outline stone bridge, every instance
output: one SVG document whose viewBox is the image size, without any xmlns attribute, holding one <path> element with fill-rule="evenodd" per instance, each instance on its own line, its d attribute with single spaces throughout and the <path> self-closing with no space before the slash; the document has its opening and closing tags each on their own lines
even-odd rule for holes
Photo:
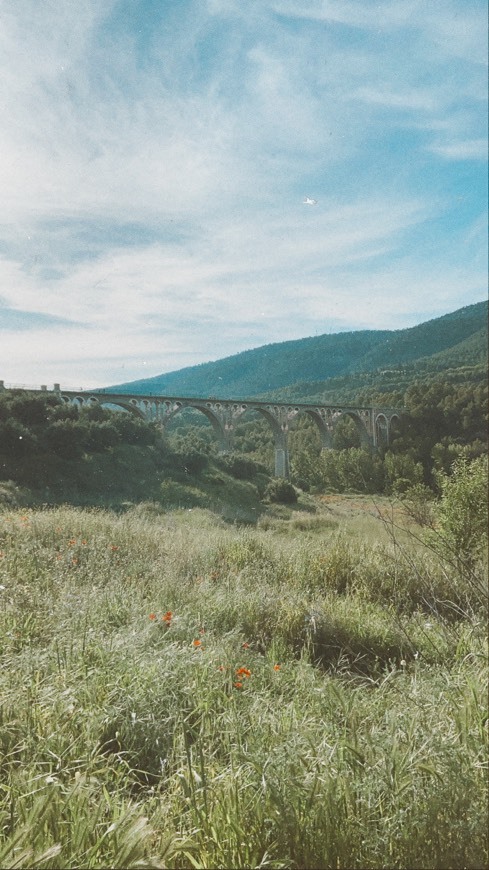
<svg viewBox="0 0 489 870">
<path fill-rule="evenodd" d="M 217 437 L 220 453 L 226 453 L 232 450 L 233 435 L 236 425 L 251 411 L 257 412 L 267 421 L 273 433 L 275 452 L 275 476 L 289 478 L 288 434 L 291 424 L 301 413 L 306 415 L 317 425 L 323 449 L 331 449 L 336 425 L 340 419 L 346 416 L 352 420 L 358 430 L 361 445 L 372 450 L 389 443 L 392 423 L 399 420 L 402 410 L 346 405 L 327 405 L 312 403 L 288 403 L 245 400 L 219 399 L 214 397 L 202 398 L 113 393 L 108 390 L 82 391 L 63 390 L 55 383 L 54 391 L 64 402 L 81 407 L 95 405 L 117 406 L 147 421 L 158 423 L 163 429 L 182 409 L 191 408 L 203 413 L 210 422 Z M 46 392 L 47 388 L 43 386 L 39 392 Z"/>
</svg>

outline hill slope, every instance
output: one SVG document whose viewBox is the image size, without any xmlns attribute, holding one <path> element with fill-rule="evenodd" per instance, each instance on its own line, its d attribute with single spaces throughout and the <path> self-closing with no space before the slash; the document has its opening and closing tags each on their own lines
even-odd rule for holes
<svg viewBox="0 0 489 870">
<path fill-rule="evenodd" d="M 158 393 L 194 397 L 214 395 L 220 398 L 248 398 L 275 392 L 285 387 L 304 382 L 319 384 L 333 378 L 407 366 L 427 370 L 438 371 L 455 366 L 480 365 L 487 357 L 487 302 L 480 302 L 408 329 L 359 331 L 318 336 L 267 345 L 219 360 L 140 380 L 111 387 L 122 392 L 143 393 Z M 298 388 L 297 399 L 303 391 Z"/>
</svg>

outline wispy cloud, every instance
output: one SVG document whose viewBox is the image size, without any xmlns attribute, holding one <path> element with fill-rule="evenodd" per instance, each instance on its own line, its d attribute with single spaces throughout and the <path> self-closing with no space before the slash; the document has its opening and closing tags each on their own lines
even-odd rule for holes
<svg viewBox="0 0 489 870">
<path fill-rule="evenodd" d="M 441 144 L 437 144 L 433 143 L 430 147 L 433 152 L 438 155 L 449 160 L 478 160 L 487 161 L 488 153 L 488 144 L 486 139 L 473 139 L 463 141 Z"/>
<path fill-rule="evenodd" d="M 466 236 L 485 208 L 477 167 L 486 142 L 481 110 L 484 8 L 481 3 L 354 2 L 237 2 L 229 0 L 186 1 L 184 5 L 147 2 L 68 2 L 20 0 L 2 13 L 0 96 L 2 100 L 0 181 L 4 223 L 0 223 L 0 295 L 5 301 L 0 358 L 0 377 L 13 381 L 80 380 L 100 385 L 180 367 L 268 342 L 339 328 L 397 326 L 477 300 L 484 292 L 479 259 L 466 257 Z M 306 193 L 319 201 L 313 209 L 301 204 Z"/>
</svg>

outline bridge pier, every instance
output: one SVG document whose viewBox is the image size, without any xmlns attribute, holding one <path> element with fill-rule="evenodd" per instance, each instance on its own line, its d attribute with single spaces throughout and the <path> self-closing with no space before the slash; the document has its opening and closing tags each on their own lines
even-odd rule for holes
<svg viewBox="0 0 489 870">
<path fill-rule="evenodd" d="M 232 452 L 232 439 L 233 433 L 232 428 L 227 428 L 229 427 L 225 426 L 218 432 L 218 451 L 219 455 L 224 455 L 228 454 Z"/>
<path fill-rule="evenodd" d="M 205 398 L 171 397 L 158 395 L 120 394 L 102 390 L 92 392 L 63 390 L 57 382 L 52 391 L 63 401 L 78 407 L 95 404 L 115 405 L 137 416 L 157 424 L 163 429 L 175 414 L 187 408 L 198 410 L 205 415 L 213 427 L 220 454 L 231 453 L 235 427 L 247 411 L 258 412 L 268 423 L 272 430 L 274 439 L 274 472 L 276 477 L 288 479 L 290 475 L 288 441 L 289 426 L 299 414 L 306 414 L 314 421 L 319 431 L 322 450 L 332 449 L 335 426 L 341 418 L 347 416 L 353 420 L 359 433 L 361 446 L 374 451 L 390 443 L 393 427 L 399 421 L 402 409 L 341 405 L 330 405 L 275 403 L 250 400 L 221 400 L 214 397 Z M 25 389 L 28 393 L 47 392 L 44 384 L 41 390 Z M 5 383 L 0 379 L 0 391 L 6 391 Z"/>
<path fill-rule="evenodd" d="M 290 477 L 289 458 L 289 453 L 287 447 L 275 447 L 275 477 L 288 479 Z"/>
</svg>

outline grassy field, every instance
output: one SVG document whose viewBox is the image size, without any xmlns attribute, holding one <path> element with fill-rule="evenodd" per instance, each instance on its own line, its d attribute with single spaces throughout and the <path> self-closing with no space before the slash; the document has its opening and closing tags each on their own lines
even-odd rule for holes
<svg viewBox="0 0 489 870">
<path fill-rule="evenodd" d="M 468 577 L 420 542 L 421 530 L 408 521 L 401 506 L 362 497 L 325 496 L 290 509 L 276 505 L 263 512 L 253 528 L 230 523 L 205 508 L 165 511 L 154 503 L 135 506 L 122 513 L 64 507 L 44 510 L 4 509 L 0 514 L 0 751 L 0 866 L 60 868 L 480 868 L 487 865 L 487 613 L 481 593 L 485 567 L 478 564 Z"/>
</svg>

